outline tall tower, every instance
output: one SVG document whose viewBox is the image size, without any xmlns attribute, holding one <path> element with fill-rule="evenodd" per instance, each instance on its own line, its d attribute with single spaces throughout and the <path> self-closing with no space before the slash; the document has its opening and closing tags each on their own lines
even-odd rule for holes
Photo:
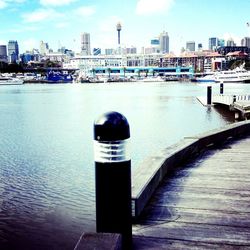
<svg viewBox="0 0 250 250">
<path fill-rule="evenodd" d="M 116 26 L 118 34 L 118 44 L 120 47 L 120 33 L 122 26 L 121 28 L 121 24 L 119 21 Z"/>
<path fill-rule="evenodd" d="M 81 51 L 82 55 L 91 55 L 90 40 L 90 34 L 88 33 L 82 33 L 81 36 Z"/>
</svg>

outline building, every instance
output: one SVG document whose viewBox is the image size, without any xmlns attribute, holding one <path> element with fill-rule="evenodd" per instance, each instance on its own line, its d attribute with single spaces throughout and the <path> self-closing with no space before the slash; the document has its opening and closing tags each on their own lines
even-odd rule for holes
<svg viewBox="0 0 250 250">
<path fill-rule="evenodd" d="M 85 32 L 81 34 L 81 54 L 84 55 L 91 55 L 90 37 L 90 34 Z"/>
<path fill-rule="evenodd" d="M 18 42 L 13 40 L 10 40 L 8 43 L 8 53 L 9 61 L 10 63 L 14 63 L 18 61 L 19 57 L 19 49 Z"/>
<path fill-rule="evenodd" d="M 111 48 L 106 48 L 105 51 L 105 55 L 115 55 L 115 49 Z"/>
<path fill-rule="evenodd" d="M 167 32 L 163 31 L 159 36 L 159 45 L 160 53 L 164 54 L 169 53 L 169 37 Z"/>
<path fill-rule="evenodd" d="M 0 45 L 0 62 L 4 62 L 7 63 L 8 61 L 7 50 L 7 46 L 5 45 Z"/>
<path fill-rule="evenodd" d="M 49 47 L 48 43 L 46 43 L 42 41 L 40 41 L 40 54 L 44 56 L 45 55 L 48 53 L 49 53 Z"/>
<path fill-rule="evenodd" d="M 223 39 L 218 39 L 218 47 L 226 46 L 225 45 L 225 40 Z"/>
<path fill-rule="evenodd" d="M 219 44 L 218 46 L 219 42 L 219 39 L 215 37 L 211 37 L 213 38 L 209 38 L 209 42 L 208 49 L 214 51 L 218 48 Z"/>
<path fill-rule="evenodd" d="M 137 48 L 132 46 L 130 48 L 126 48 L 125 50 L 125 54 L 137 54 Z"/>
<path fill-rule="evenodd" d="M 230 37 L 227 41 L 227 46 L 230 46 L 235 47 L 236 45 L 233 39 L 231 38 Z"/>
<path fill-rule="evenodd" d="M 190 52 L 194 52 L 195 50 L 195 41 L 187 41 L 186 44 L 186 51 Z"/>
<path fill-rule="evenodd" d="M 250 48 L 250 37 L 244 37 L 241 41 L 241 46 L 244 46 Z"/>
<path fill-rule="evenodd" d="M 93 54 L 94 56 L 102 54 L 101 53 L 101 48 L 94 48 L 93 50 Z"/>
<path fill-rule="evenodd" d="M 244 53 L 247 53 L 249 56 L 250 52 L 250 48 L 249 48 L 245 46 L 223 46 L 225 47 L 220 47 L 217 49 L 218 53 L 225 56 L 230 52 L 240 51 Z"/>
</svg>

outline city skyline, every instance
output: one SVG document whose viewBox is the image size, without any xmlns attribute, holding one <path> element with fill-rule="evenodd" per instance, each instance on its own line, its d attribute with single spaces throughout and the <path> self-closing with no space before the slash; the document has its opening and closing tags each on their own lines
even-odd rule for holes
<svg viewBox="0 0 250 250">
<path fill-rule="evenodd" d="M 108 48 L 117 47 L 117 33 L 116 26 L 119 21 L 122 25 L 121 36 L 121 46 L 129 47 L 134 46 L 138 48 L 150 46 L 150 40 L 157 36 L 163 31 L 168 32 L 170 50 L 177 54 L 179 53 L 182 47 L 186 47 L 186 41 L 194 41 L 203 45 L 203 49 L 208 49 L 208 37 L 216 37 L 226 39 L 233 38 L 237 45 L 240 45 L 240 41 L 243 37 L 250 36 L 248 13 L 250 5 L 250 1 L 223 0 L 219 1 L 213 0 L 208 1 L 188 0 L 130 0 L 121 2 L 112 0 L 101 1 L 93 0 L 80 1 L 78 0 L 46 0 L 35 1 L 21 0 L 0 0 L 0 7 L 1 13 L 0 20 L 4 25 L 0 32 L 0 44 L 8 44 L 8 40 L 18 40 L 19 48 L 21 53 L 34 48 L 38 48 L 41 40 L 49 44 L 50 48 L 56 50 L 62 46 L 80 53 L 81 41 L 81 34 L 85 32 L 90 34 L 91 49 L 99 47 L 103 49 Z"/>
</svg>

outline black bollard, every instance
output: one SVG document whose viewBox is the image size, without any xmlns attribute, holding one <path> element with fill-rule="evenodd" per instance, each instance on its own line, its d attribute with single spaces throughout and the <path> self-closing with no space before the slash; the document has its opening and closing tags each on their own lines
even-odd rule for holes
<svg viewBox="0 0 250 250">
<path fill-rule="evenodd" d="M 207 105 L 211 105 L 212 103 L 212 88 L 213 87 L 209 86 L 207 88 Z"/>
<path fill-rule="evenodd" d="M 95 121 L 94 128 L 95 169 L 96 185 L 96 228 L 97 232 L 118 233 L 122 235 L 122 249 L 132 249 L 132 223 L 131 200 L 131 161 L 127 149 L 130 136 L 130 131 L 128 121 L 124 116 L 117 112 L 110 112 L 104 114 Z"/>
<path fill-rule="evenodd" d="M 236 95 L 234 95 L 233 98 L 233 103 L 237 102 L 236 101 Z"/>
<path fill-rule="evenodd" d="M 224 90 L 224 88 L 223 83 L 220 83 L 220 94 L 223 94 Z"/>
</svg>

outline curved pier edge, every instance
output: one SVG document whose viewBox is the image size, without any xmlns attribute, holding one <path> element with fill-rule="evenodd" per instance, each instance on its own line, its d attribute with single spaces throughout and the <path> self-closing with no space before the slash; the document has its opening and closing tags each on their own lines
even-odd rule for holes
<svg viewBox="0 0 250 250">
<path fill-rule="evenodd" d="M 222 128 L 217 129 L 192 137 L 186 137 L 179 142 L 171 146 L 144 160 L 140 166 L 134 171 L 132 178 L 132 216 L 135 221 L 139 216 L 156 189 L 167 173 L 168 173 L 175 168 L 193 158 L 198 156 L 201 152 L 205 150 L 211 145 L 222 144 L 228 139 L 250 134 L 250 119 L 245 121 L 239 122 L 228 125 Z"/>
</svg>

